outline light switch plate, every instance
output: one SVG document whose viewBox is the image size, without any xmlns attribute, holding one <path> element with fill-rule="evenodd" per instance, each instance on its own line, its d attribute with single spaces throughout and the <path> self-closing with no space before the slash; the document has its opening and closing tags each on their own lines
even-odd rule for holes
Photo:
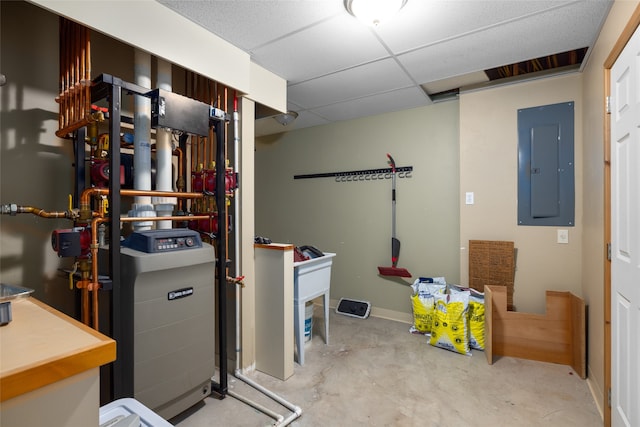
<svg viewBox="0 0 640 427">
<path fill-rule="evenodd" d="M 557 243 L 562 244 L 567 244 L 569 243 L 569 239 L 568 230 L 566 229 L 558 229 L 557 232 Z"/>
<path fill-rule="evenodd" d="M 468 205 L 473 205 L 474 203 L 474 193 L 472 192 L 466 192 L 466 194 L 465 203 Z"/>
</svg>

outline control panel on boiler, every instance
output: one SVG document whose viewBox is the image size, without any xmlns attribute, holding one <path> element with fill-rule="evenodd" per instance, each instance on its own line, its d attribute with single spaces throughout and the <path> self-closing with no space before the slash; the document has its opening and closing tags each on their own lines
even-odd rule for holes
<svg viewBox="0 0 640 427">
<path fill-rule="evenodd" d="M 150 230 L 132 233 L 126 240 L 122 242 L 122 246 L 146 253 L 159 253 L 183 250 L 202 247 L 202 241 L 198 232 L 196 231 L 184 228 L 176 229 Z"/>
</svg>

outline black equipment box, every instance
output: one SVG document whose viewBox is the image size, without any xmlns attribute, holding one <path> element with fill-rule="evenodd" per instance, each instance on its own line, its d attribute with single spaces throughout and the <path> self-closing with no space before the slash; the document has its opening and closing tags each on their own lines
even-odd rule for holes
<svg viewBox="0 0 640 427">
<path fill-rule="evenodd" d="M 210 106 L 202 102 L 168 91 L 161 89 L 156 89 L 147 93 L 151 100 L 151 125 L 154 129 L 159 127 L 172 129 L 202 136 L 209 136 L 209 128 Z"/>
<path fill-rule="evenodd" d="M 371 310 L 371 306 L 370 302 L 344 298 L 341 298 L 336 309 L 336 313 L 342 314 L 347 316 L 360 318 L 364 319 L 368 317 Z"/>
</svg>

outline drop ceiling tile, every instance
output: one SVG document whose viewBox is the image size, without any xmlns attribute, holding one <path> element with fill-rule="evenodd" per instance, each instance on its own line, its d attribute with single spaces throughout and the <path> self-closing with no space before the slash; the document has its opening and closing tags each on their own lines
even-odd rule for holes
<svg viewBox="0 0 640 427">
<path fill-rule="evenodd" d="M 422 85 L 427 94 L 434 94 L 471 85 L 488 82 L 489 78 L 483 70 L 476 72 L 448 78 L 441 80 L 430 82 Z"/>
<path fill-rule="evenodd" d="M 323 117 L 332 122 L 335 121 L 348 120 L 368 116 L 382 114 L 386 112 L 399 111 L 414 108 L 431 104 L 430 100 L 421 89 L 414 87 L 410 87 L 389 92 L 378 94 L 344 102 L 334 105 L 316 108 L 310 111 Z"/>
<path fill-rule="evenodd" d="M 594 14 L 592 9 L 598 5 L 602 7 L 602 2 L 586 2 L 593 6 L 588 7 L 582 4 L 575 5 L 536 15 L 524 21 L 515 21 L 496 27 L 489 28 L 474 34 L 457 38 L 398 56 L 398 59 L 413 78 L 420 83 L 424 83 L 504 65 L 592 45 L 593 32 L 587 29 L 600 24 L 592 21 L 599 20 L 602 15 Z M 546 28 L 545 32 L 540 32 L 539 28 Z M 499 46 L 499 49 L 491 49 L 492 46 Z"/>
<path fill-rule="evenodd" d="M 252 58 L 255 62 L 281 76 L 286 77 L 289 82 L 293 83 L 306 80 L 389 56 L 385 48 L 378 40 L 370 29 L 357 21 L 345 12 L 334 17 L 265 45 L 251 52 Z"/>
<path fill-rule="evenodd" d="M 299 116 L 294 123 L 296 128 L 301 128 L 319 125 L 331 123 L 323 117 L 322 117 L 311 111 L 300 111 Z"/>
<path fill-rule="evenodd" d="M 239 0 L 158 0 L 159 2 L 181 14 L 188 17 L 201 26 L 247 52 L 274 40 L 343 12 L 342 2 L 327 0 L 304 1 L 276 0 L 263 1 Z"/>
<path fill-rule="evenodd" d="M 379 61 L 332 74 L 298 84 L 288 86 L 288 99 L 306 109 L 310 109 L 343 101 L 411 86 L 413 83 L 392 58 Z"/>
<path fill-rule="evenodd" d="M 547 10 L 553 8 L 557 8 L 567 4 L 566 0 L 558 1 L 463 1 L 440 0 L 436 1 L 409 1 L 403 10 L 391 20 L 380 25 L 377 32 L 393 53 L 398 54 L 476 32 Z"/>
<path fill-rule="evenodd" d="M 483 70 L 578 48 L 592 46 L 613 2 L 609 0 L 409 0 L 406 7 L 393 19 L 374 29 L 361 24 L 344 11 L 343 0 L 156 0 L 248 53 L 254 62 L 289 81 L 289 107 L 301 114 L 295 123 L 296 128 L 321 124 L 328 120 L 321 112 L 342 121 L 346 117 L 366 115 L 365 110 L 377 115 L 382 105 L 389 112 L 402 103 L 390 94 L 398 89 L 407 91 L 406 101 L 417 97 L 418 106 L 425 94 L 418 85 L 437 91 L 452 85 L 462 85 L 458 79 Z M 206 52 L 202 54 L 215 56 L 215 52 Z"/>
</svg>

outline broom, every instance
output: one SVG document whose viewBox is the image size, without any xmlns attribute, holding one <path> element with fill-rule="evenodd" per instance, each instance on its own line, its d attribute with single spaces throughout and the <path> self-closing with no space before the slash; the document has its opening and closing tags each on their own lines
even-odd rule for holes
<svg viewBox="0 0 640 427">
<path fill-rule="evenodd" d="M 396 237 L 396 171 L 395 162 L 391 155 L 387 152 L 388 161 L 391 166 L 392 172 L 392 236 L 391 240 L 392 258 L 391 256 L 392 263 L 392 267 L 386 267 L 378 266 L 379 274 L 385 276 L 407 277 L 411 277 L 411 275 L 407 269 L 397 267 L 400 250 L 400 242 Z"/>
</svg>

